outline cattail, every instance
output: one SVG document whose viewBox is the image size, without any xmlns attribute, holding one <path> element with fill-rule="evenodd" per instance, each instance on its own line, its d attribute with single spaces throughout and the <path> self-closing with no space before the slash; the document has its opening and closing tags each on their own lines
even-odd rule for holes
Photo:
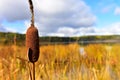
<svg viewBox="0 0 120 80">
<path fill-rule="evenodd" d="M 31 19 L 31 25 L 28 29 L 26 33 L 26 46 L 28 51 L 28 55 L 29 61 L 33 63 L 37 61 L 39 57 L 39 37 L 37 28 L 34 26 L 34 14 L 33 5 L 31 0 L 29 0 L 29 3 L 32 16 Z"/>
<path fill-rule="evenodd" d="M 35 80 L 35 62 L 38 60 L 39 56 L 39 37 L 37 28 L 34 26 L 34 12 L 32 0 L 27 0 L 29 1 L 30 9 L 32 15 L 31 20 L 31 25 L 28 29 L 26 33 L 26 46 L 28 51 L 28 55 L 29 61 L 33 63 L 33 77 L 31 77 L 31 80 Z"/>
<path fill-rule="evenodd" d="M 28 29 L 26 33 L 26 45 L 28 52 L 28 57 L 30 62 L 32 62 L 32 63 L 37 61 L 39 57 L 39 41 L 38 30 L 33 26 L 35 25 L 31 25 Z"/>
</svg>

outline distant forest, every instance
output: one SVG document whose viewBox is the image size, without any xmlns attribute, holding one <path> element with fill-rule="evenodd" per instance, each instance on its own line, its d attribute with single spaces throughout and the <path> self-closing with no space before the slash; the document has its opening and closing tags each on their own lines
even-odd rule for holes
<svg viewBox="0 0 120 80">
<path fill-rule="evenodd" d="M 87 36 L 73 37 L 56 37 L 58 36 L 54 37 L 49 36 L 41 37 L 40 36 L 39 42 L 40 40 L 40 45 L 45 45 L 54 43 L 58 44 L 61 43 L 68 44 L 74 42 L 90 41 L 104 41 L 111 40 L 115 40 L 119 42 L 120 40 L 120 35 L 109 35 L 99 36 L 95 35 L 97 36 Z M 12 45 L 13 44 L 21 46 L 25 45 L 25 34 L 13 33 L 7 32 L 9 33 L 0 32 L 0 45 Z"/>
</svg>

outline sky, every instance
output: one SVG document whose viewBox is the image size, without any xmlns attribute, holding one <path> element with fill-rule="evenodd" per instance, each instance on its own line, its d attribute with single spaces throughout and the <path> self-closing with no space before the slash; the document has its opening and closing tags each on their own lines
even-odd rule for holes
<svg viewBox="0 0 120 80">
<path fill-rule="evenodd" d="M 120 33 L 120 0 L 33 0 L 35 17 L 35 25 L 38 29 L 39 31 L 39 36 L 56 36 L 65 37 L 89 35 L 119 35 Z M 29 28 L 30 24 L 31 13 L 30 12 L 28 0 L 0 0 L 0 32 L 15 32 L 25 34 L 27 29 Z"/>
</svg>

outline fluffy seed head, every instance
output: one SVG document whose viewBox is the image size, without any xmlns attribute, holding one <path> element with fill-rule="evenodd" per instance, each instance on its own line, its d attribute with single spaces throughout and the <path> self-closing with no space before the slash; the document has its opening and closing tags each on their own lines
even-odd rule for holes
<svg viewBox="0 0 120 80">
<path fill-rule="evenodd" d="M 37 61 L 39 57 L 39 37 L 37 28 L 34 27 L 34 25 L 31 25 L 28 29 L 26 33 L 26 46 L 28 51 L 28 55 L 29 61 L 33 63 Z"/>
</svg>

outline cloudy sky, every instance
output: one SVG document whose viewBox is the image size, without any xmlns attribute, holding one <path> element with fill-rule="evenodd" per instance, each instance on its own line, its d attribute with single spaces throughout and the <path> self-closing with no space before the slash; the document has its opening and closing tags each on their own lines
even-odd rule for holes
<svg viewBox="0 0 120 80">
<path fill-rule="evenodd" d="M 120 34 L 120 0 L 33 0 L 34 7 L 35 13 L 35 24 L 36 26 L 39 30 L 39 35 L 42 36 L 72 36 L 91 35 L 105 35 L 116 34 Z M 30 20 L 31 16 L 29 8 L 28 0 L 0 0 L 0 32 L 12 32 L 25 33 L 30 24 Z"/>
</svg>

